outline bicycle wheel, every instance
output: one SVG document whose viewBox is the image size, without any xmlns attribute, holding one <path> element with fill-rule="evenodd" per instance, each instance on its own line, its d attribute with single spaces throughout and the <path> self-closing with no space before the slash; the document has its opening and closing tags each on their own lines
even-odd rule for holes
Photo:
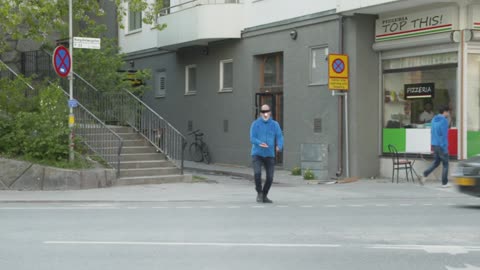
<svg viewBox="0 0 480 270">
<path fill-rule="evenodd" d="M 203 159 L 202 149 L 201 149 L 200 145 L 196 143 L 192 143 L 189 148 L 189 152 L 190 156 L 191 157 L 193 161 L 197 162 L 201 162 Z"/>
<path fill-rule="evenodd" d="M 202 145 L 202 149 L 203 161 L 204 163 L 209 164 L 211 160 L 210 157 L 207 145 L 205 143 Z"/>
</svg>

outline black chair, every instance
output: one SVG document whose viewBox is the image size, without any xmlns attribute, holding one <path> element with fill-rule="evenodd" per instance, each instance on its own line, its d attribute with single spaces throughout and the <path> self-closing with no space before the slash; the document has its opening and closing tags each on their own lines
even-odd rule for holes
<svg viewBox="0 0 480 270">
<path fill-rule="evenodd" d="M 406 157 L 402 158 L 400 156 L 397 149 L 394 145 L 390 144 L 387 146 L 392 157 L 392 182 L 393 184 L 394 180 L 395 171 L 397 171 L 397 184 L 399 180 L 399 171 L 401 170 L 405 170 L 407 183 L 409 181 L 409 177 L 408 173 L 410 172 L 411 178 L 412 178 L 412 182 L 414 182 L 413 169 L 413 162 L 407 159 Z"/>
</svg>

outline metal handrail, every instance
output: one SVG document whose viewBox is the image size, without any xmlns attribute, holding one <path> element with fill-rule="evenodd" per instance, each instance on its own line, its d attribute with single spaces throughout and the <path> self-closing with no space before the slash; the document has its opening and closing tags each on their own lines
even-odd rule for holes
<svg viewBox="0 0 480 270">
<path fill-rule="evenodd" d="M 123 146 L 123 139 L 113 130 L 81 104 L 77 102 L 78 106 L 74 108 L 75 122 L 74 128 L 75 134 L 79 134 L 82 138 L 82 142 L 93 152 L 103 159 L 111 166 L 116 169 L 116 174 L 118 178 L 120 176 L 121 162 L 121 154 Z M 60 88 L 68 100 L 70 94 L 64 89 L 60 87 Z"/>
<path fill-rule="evenodd" d="M 33 86 L 32 86 L 22 78 L 12 69 L 5 63 L 1 60 L 0 59 L 0 63 L 7 68 L 7 70 L 11 73 L 17 78 L 21 79 L 31 90 L 34 90 Z"/>
<path fill-rule="evenodd" d="M 94 115 L 95 115 L 105 123 L 112 123 L 131 126 L 142 136 L 161 152 L 180 169 L 183 175 L 184 163 L 184 152 L 186 145 L 186 139 L 182 134 L 167 121 L 141 100 L 127 90 L 106 92 L 100 91 L 94 87 L 79 75 L 74 73 L 75 78 L 79 78 L 81 80 L 74 80 L 74 97 Z M 40 73 L 52 74 L 48 70 L 45 73 L 40 67 Z M 53 69 L 50 64 L 43 69 Z M 66 80 L 62 80 L 65 90 L 66 88 Z M 48 52 L 43 52 L 48 55 Z"/>
<path fill-rule="evenodd" d="M 110 128 L 87 109 L 82 104 L 78 103 L 78 107 L 75 108 L 76 122 L 74 126 L 75 133 L 79 134 L 83 138 L 82 142 L 93 152 L 95 153 L 107 162 L 111 166 L 116 169 L 117 178 L 120 175 L 121 161 L 120 157 L 123 146 L 123 139 Z M 0 60 L 1 63 L 7 67 L 7 68 L 15 77 L 20 78 L 19 75 L 10 68 L 5 63 Z M 25 81 L 21 80 L 32 90 L 36 90 L 32 86 Z M 59 87 L 68 99 L 68 93 L 63 88 Z"/>
<path fill-rule="evenodd" d="M 180 168 L 182 174 L 183 174 L 184 164 L 184 153 L 186 145 L 186 137 L 150 107 L 137 97 L 130 92 L 124 89 L 123 92 L 130 98 L 128 99 L 131 114 L 127 120 L 127 123 L 137 131 L 142 136 L 159 150 L 166 155 L 169 160 L 175 163 L 176 166 Z"/>
</svg>

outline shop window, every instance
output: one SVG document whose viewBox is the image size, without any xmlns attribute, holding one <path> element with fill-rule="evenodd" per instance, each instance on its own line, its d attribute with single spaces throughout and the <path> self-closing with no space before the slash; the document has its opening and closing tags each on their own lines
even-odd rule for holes
<svg viewBox="0 0 480 270">
<path fill-rule="evenodd" d="M 160 71 L 155 73 L 155 97 L 164 97 L 166 96 L 167 80 L 166 72 L 164 71 Z"/>
<path fill-rule="evenodd" d="M 400 151 L 429 152 L 430 148 L 429 135 L 430 121 L 438 112 L 440 105 L 448 105 L 450 109 L 449 128 L 454 130 L 457 124 L 455 112 L 455 107 L 457 99 L 457 53 L 445 53 L 447 54 L 430 55 L 397 59 L 383 61 L 383 95 L 384 99 L 383 114 L 383 138 L 384 152 L 388 152 L 384 145 L 395 144 Z M 417 134 L 427 134 L 428 138 L 422 135 Z M 450 153 L 456 153 L 456 149 Z"/>
<path fill-rule="evenodd" d="M 185 69 L 185 86 L 186 86 L 185 90 L 185 94 L 187 95 L 196 94 L 197 88 L 196 72 L 197 70 L 196 65 L 187 65 Z"/>
<path fill-rule="evenodd" d="M 232 92 L 233 90 L 233 60 L 231 59 L 227 59 L 229 60 L 224 60 L 220 61 L 220 92 Z"/>
<path fill-rule="evenodd" d="M 467 91 L 466 108 L 465 106 L 466 114 L 467 138 L 467 158 L 475 155 L 480 154 L 480 79 L 480 54 L 469 54 L 467 60 L 468 58 L 467 77 Z"/>
<path fill-rule="evenodd" d="M 311 48 L 310 57 L 310 64 L 309 68 L 310 72 L 310 79 L 309 83 L 312 85 L 324 85 L 328 84 L 328 54 L 329 54 L 327 46 L 322 46 L 320 47 L 315 47 Z"/>
</svg>

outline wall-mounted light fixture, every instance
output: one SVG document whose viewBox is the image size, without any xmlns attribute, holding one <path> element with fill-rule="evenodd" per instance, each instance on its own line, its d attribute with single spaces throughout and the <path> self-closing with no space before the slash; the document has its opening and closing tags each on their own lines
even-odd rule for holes
<svg viewBox="0 0 480 270">
<path fill-rule="evenodd" d="M 291 32 L 289 33 L 292 40 L 296 40 L 298 35 L 297 31 L 295 30 L 291 30 L 293 31 L 289 31 Z"/>
</svg>

